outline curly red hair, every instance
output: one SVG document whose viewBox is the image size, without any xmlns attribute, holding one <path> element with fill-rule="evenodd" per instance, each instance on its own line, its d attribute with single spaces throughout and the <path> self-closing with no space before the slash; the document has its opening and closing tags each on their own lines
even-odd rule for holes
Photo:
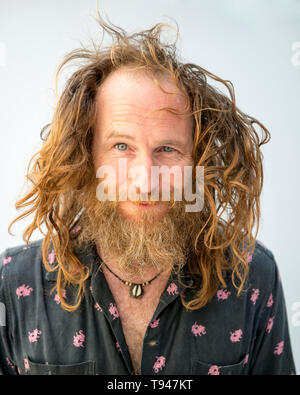
<svg viewBox="0 0 300 395">
<path fill-rule="evenodd" d="M 267 129 L 257 120 L 237 108 L 233 86 L 230 82 L 222 79 L 195 64 L 181 62 L 177 54 L 176 43 L 164 43 L 161 37 L 165 24 L 156 24 L 153 28 L 129 35 L 124 30 L 106 23 L 99 17 L 100 26 L 112 39 L 112 45 L 104 48 L 93 43 L 93 49 L 84 48 L 76 49 L 67 54 L 57 71 L 56 82 L 64 66 L 78 60 L 82 62 L 67 81 L 59 98 L 51 124 L 43 130 L 42 136 L 49 129 L 41 150 L 31 158 L 26 177 L 32 183 L 31 190 L 16 202 L 16 209 L 27 208 L 27 210 L 12 221 L 8 229 L 18 220 L 34 213 L 34 218 L 23 234 L 24 241 L 28 244 L 34 230 L 39 229 L 44 235 L 42 250 L 43 261 L 47 270 L 57 270 L 57 290 L 63 308 L 70 311 L 77 309 L 84 295 L 84 285 L 89 272 L 75 255 L 73 250 L 72 235 L 78 216 L 82 209 L 79 197 L 94 180 L 95 175 L 91 153 L 96 113 L 95 99 L 98 88 L 109 74 L 122 67 L 131 67 L 147 71 L 154 76 L 158 73 L 167 73 L 187 97 L 187 106 L 194 119 L 194 135 L 193 156 L 194 166 L 204 166 L 204 206 L 199 215 L 199 224 L 204 224 L 193 241 L 191 256 L 187 263 L 190 273 L 195 273 L 196 287 L 195 297 L 188 302 L 181 300 L 187 309 L 197 309 L 205 305 L 212 297 L 220 285 L 226 286 L 224 271 L 230 269 L 232 273 L 232 281 L 240 293 L 244 286 L 248 270 L 247 254 L 254 251 L 260 216 L 260 198 L 263 182 L 263 172 L 261 146 L 269 141 L 270 135 Z M 78 286 L 77 298 L 73 304 L 68 304 L 62 296 L 62 289 L 70 283 Z M 228 97 L 208 83 L 208 78 L 228 89 Z M 55 251 L 57 264 L 54 268 L 49 265 L 47 258 L 52 247 Z M 263 133 L 260 139 L 256 126 Z M 256 235 L 252 234 L 256 223 Z M 41 230 L 42 225 L 46 228 L 46 233 Z M 227 219 L 221 218 L 225 212 Z"/>
</svg>

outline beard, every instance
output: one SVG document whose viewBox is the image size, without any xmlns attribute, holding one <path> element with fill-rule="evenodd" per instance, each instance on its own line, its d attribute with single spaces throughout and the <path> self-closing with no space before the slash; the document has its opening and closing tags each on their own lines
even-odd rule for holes
<svg viewBox="0 0 300 395">
<path fill-rule="evenodd" d="M 105 257 L 109 257 L 127 277 L 143 276 L 149 270 L 165 271 L 173 269 L 173 273 L 178 273 L 185 264 L 190 250 L 197 234 L 198 227 L 195 213 L 185 211 L 185 201 L 174 201 L 172 197 L 169 202 L 158 202 L 167 205 L 163 215 L 159 214 L 160 210 L 156 208 L 138 210 L 134 218 L 127 217 L 120 209 L 120 203 L 116 201 L 98 201 L 96 194 L 96 186 L 93 186 L 82 198 L 81 205 L 85 210 L 79 219 L 80 231 L 75 240 L 77 246 L 86 243 L 94 243 L 101 252 L 101 259 L 106 262 Z"/>
</svg>

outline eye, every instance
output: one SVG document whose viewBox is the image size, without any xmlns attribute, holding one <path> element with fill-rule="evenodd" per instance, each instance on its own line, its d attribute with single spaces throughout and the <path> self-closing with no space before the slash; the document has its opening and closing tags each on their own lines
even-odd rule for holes
<svg viewBox="0 0 300 395">
<path fill-rule="evenodd" d="M 118 150 L 123 151 L 127 149 L 127 144 L 123 143 L 118 143 L 114 145 L 116 146 L 115 147 L 119 148 L 118 149 Z"/>
<path fill-rule="evenodd" d="M 174 150 L 174 148 L 167 146 L 163 146 L 163 151 L 166 152 L 173 152 Z"/>
</svg>

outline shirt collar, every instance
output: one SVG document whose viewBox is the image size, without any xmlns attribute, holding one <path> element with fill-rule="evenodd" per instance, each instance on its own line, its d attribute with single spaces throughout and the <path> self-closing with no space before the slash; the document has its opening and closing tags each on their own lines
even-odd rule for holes
<svg viewBox="0 0 300 395">
<path fill-rule="evenodd" d="M 92 284 L 95 284 L 95 280 L 99 281 L 101 276 L 101 283 L 105 280 L 104 276 L 100 268 L 101 264 L 101 260 L 98 254 L 97 249 L 94 243 L 86 243 L 79 248 L 77 247 L 74 248 L 74 253 L 83 265 L 89 267 L 89 277 L 92 277 Z M 186 264 L 181 271 L 180 282 L 177 274 L 171 273 L 168 281 L 164 291 L 161 296 L 161 302 L 165 305 L 169 304 L 172 300 L 179 296 L 186 288 L 193 285 L 193 280 L 188 271 Z M 57 278 L 57 270 L 53 271 L 46 271 L 45 277 L 47 281 L 51 281 L 55 282 Z M 102 288 L 102 292 L 107 293 L 106 297 L 111 296 L 105 291 L 106 287 Z M 57 263 L 56 259 L 51 261 L 54 267 Z"/>
<path fill-rule="evenodd" d="M 92 243 L 85 243 L 84 245 L 79 248 L 75 246 L 73 251 L 75 255 L 80 261 L 83 265 L 89 268 L 89 277 L 90 277 L 95 269 L 95 264 L 99 262 L 99 258 L 95 245 Z M 53 270 L 55 271 L 46 271 L 45 276 L 46 280 L 49 281 L 56 282 L 57 278 L 57 270 Z M 54 267 L 58 264 L 56 258 L 52 260 L 49 256 L 49 259 L 51 259 L 51 264 L 49 265 Z"/>
</svg>

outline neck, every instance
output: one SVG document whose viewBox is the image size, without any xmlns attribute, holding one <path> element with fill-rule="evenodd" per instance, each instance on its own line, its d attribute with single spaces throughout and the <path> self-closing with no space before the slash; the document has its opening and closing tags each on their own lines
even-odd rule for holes
<svg viewBox="0 0 300 395">
<path fill-rule="evenodd" d="M 125 272 L 120 267 L 117 260 L 111 255 L 102 251 L 99 245 L 96 245 L 98 254 L 101 259 L 105 264 L 102 265 L 102 271 L 106 274 L 110 270 L 119 277 L 123 280 L 126 281 L 138 284 L 152 280 L 154 277 L 160 273 L 165 276 L 166 275 L 170 275 L 172 268 L 163 271 L 159 268 L 152 264 L 146 265 L 140 270 L 138 270 L 142 268 L 136 268 L 135 274 L 131 275 Z M 108 270 L 105 265 L 110 268 Z"/>
</svg>

